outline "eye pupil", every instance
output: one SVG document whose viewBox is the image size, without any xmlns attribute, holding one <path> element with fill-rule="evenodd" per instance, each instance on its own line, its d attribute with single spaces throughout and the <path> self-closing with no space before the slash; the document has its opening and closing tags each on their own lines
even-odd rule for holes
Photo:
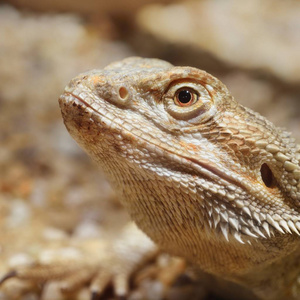
<svg viewBox="0 0 300 300">
<path fill-rule="evenodd" d="M 173 100 L 176 105 L 182 107 L 187 107 L 191 106 L 196 103 L 199 97 L 199 95 L 196 91 L 191 88 L 187 87 L 183 87 L 185 88 L 178 89 L 175 93 Z"/>
<path fill-rule="evenodd" d="M 190 91 L 186 90 L 181 90 L 178 94 L 178 99 L 181 103 L 186 104 L 190 102 L 192 98 L 192 95 Z"/>
</svg>

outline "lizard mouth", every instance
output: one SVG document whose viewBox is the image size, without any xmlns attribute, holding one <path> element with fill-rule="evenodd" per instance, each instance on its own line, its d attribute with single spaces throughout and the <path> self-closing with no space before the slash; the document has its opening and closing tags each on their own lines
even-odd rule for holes
<svg viewBox="0 0 300 300">
<path fill-rule="evenodd" d="M 178 163 L 182 164 L 184 159 L 190 167 L 192 162 L 193 168 L 201 172 L 202 176 L 216 180 L 218 183 L 220 179 L 239 187 L 245 189 L 243 183 L 239 181 L 235 178 L 222 170 L 221 170 L 211 162 L 205 160 L 201 160 L 198 158 L 177 153 L 176 151 L 173 151 L 166 147 L 163 147 L 157 143 L 143 137 L 142 135 L 138 136 L 123 127 L 119 124 L 122 129 L 122 135 L 134 136 L 133 137 L 143 143 L 144 148 L 155 148 L 163 151 L 166 156 L 171 155 L 173 159 L 177 159 Z M 60 97 L 60 101 L 64 103 L 69 102 L 74 103 L 78 102 L 82 106 L 90 110 L 97 115 L 101 117 L 102 123 L 107 124 L 105 123 L 113 124 L 114 120 L 105 115 L 100 112 L 87 101 L 78 95 L 73 92 L 64 91 L 66 92 Z"/>
</svg>

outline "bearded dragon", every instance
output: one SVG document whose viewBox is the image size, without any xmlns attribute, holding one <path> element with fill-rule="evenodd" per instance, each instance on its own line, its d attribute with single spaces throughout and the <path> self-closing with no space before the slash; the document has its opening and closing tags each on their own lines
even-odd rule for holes
<svg viewBox="0 0 300 300">
<path fill-rule="evenodd" d="M 73 138 L 99 164 L 121 196 L 121 201 L 138 227 L 166 253 L 183 257 L 191 264 L 208 273 L 243 286 L 261 299 L 300 299 L 299 283 L 300 269 L 300 177 L 299 148 L 288 132 L 276 127 L 262 116 L 239 104 L 220 81 L 204 71 L 190 67 L 177 67 L 163 60 L 133 57 L 111 64 L 102 70 L 93 70 L 79 75 L 69 83 L 59 101 L 65 125 Z"/>
</svg>

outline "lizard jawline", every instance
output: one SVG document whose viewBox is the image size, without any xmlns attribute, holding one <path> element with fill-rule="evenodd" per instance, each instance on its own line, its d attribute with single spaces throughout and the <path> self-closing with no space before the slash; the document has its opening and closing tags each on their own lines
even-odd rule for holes
<svg viewBox="0 0 300 300">
<path fill-rule="evenodd" d="M 218 169 L 217 167 L 210 163 L 200 160 L 196 158 L 190 157 L 183 155 L 181 155 L 166 148 L 162 148 L 161 146 L 139 136 L 134 135 L 135 134 L 130 133 L 131 136 L 132 134 L 136 139 L 140 139 L 146 142 L 145 145 L 146 148 L 148 143 L 155 147 L 162 149 L 166 153 L 173 156 L 179 157 L 191 163 L 196 167 L 195 169 L 203 174 L 206 169 L 205 175 L 209 178 L 215 177 L 214 178 L 217 182 L 221 179 L 228 183 L 233 184 L 239 187 L 244 188 L 242 183 L 235 178 Z M 99 115 L 103 118 L 107 118 L 110 122 L 114 122 L 103 115 L 91 105 L 86 101 L 77 95 L 69 92 L 64 94 L 67 96 L 71 96 L 85 106 L 85 107 L 90 109 L 98 115 Z M 128 131 L 124 128 L 122 128 L 123 133 Z M 200 171 L 197 166 L 201 168 Z"/>
</svg>

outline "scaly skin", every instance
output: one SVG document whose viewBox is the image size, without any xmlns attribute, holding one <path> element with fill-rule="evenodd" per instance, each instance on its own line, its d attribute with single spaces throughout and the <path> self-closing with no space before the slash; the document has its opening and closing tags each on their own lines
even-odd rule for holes
<svg viewBox="0 0 300 300">
<path fill-rule="evenodd" d="M 300 177 L 299 150 L 289 135 L 258 114 L 238 104 L 220 81 L 203 71 L 189 67 L 175 67 L 164 61 L 153 59 L 130 58 L 113 64 L 102 70 L 95 70 L 79 75 L 70 82 L 60 100 L 60 104 L 65 124 L 72 136 L 103 169 L 122 196 L 122 202 L 138 226 L 163 250 L 171 254 L 182 256 L 205 271 L 247 287 L 263 299 L 300 299 L 298 277 L 300 273 Z"/>
</svg>

